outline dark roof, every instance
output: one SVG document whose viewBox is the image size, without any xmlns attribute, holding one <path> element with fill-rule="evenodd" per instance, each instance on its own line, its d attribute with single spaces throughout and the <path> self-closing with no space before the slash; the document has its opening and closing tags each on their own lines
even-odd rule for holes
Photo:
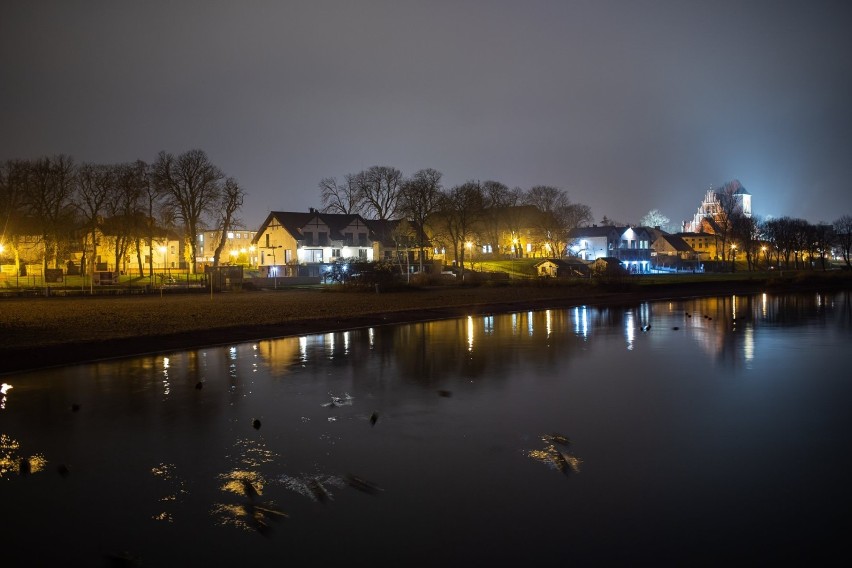
<svg viewBox="0 0 852 568">
<path fill-rule="evenodd" d="M 256 233 L 253 242 L 257 242 L 262 232 L 269 226 L 270 222 L 274 219 L 297 240 L 304 240 L 302 229 L 312 220 L 317 218 L 330 228 L 330 240 L 340 240 L 344 238 L 342 231 L 354 221 L 359 220 L 366 225 L 366 221 L 357 214 L 343 214 L 321 213 L 316 211 L 304 212 L 294 212 L 272 211 Z"/>
<path fill-rule="evenodd" d="M 546 258 L 539 261 L 533 265 L 537 267 L 547 262 L 553 263 L 559 267 L 566 268 L 574 268 L 580 266 L 584 267 L 588 267 L 589 263 L 580 259 L 576 258 L 556 259 Z"/>
<path fill-rule="evenodd" d="M 666 234 L 661 236 L 660 238 L 668 242 L 671 247 L 675 250 L 679 252 L 693 252 L 693 250 L 681 237 L 674 235 L 670 235 Z"/>
<path fill-rule="evenodd" d="M 674 234 L 675 236 L 684 237 L 695 238 L 699 238 L 714 237 L 713 233 L 695 232 L 682 232 Z"/>
<path fill-rule="evenodd" d="M 406 221 L 416 233 L 415 241 L 421 240 L 425 243 L 429 242 L 424 232 L 418 230 L 417 224 L 412 221 L 401 219 L 394 220 L 382 219 L 364 219 L 366 226 L 370 229 L 371 235 L 371 240 L 380 242 L 383 247 L 390 248 L 395 247 L 397 244 L 394 238 L 394 234 L 401 222 Z"/>
<path fill-rule="evenodd" d="M 577 227 L 569 231 L 569 237 L 572 238 L 595 237 L 607 236 L 614 230 L 621 234 L 627 229 L 626 227 L 622 228 L 609 225 L 605 226 Z"/>
</svg>

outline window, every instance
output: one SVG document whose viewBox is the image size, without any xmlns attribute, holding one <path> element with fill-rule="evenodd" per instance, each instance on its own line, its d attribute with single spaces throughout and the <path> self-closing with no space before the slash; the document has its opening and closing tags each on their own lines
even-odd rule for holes
<svg viewBox="0 0 852 568">
<path fill-rule="evenodd" d="M 267 234 L 265 236 L 265 242 L 266 248 L 269 248 L 270 246 L 270 236 L 271 235 Z"/>
<path fill-rule="evenodd" d="M 308 245 L 313 245 L 313 233 L 311 232 L 305 232 L 304 234 L 305 240 L 305 244 Z"/>
<path fill-rule="evenodd" d="M 365 260 L 367 257 L 367 253 L 366 249 L 359 249 L 359 259 Z"/>
<path fill-rule="evenodd" d="M 328 245 L 328 233 L 326 232 L 319 232 L 318 235 L 318 244 L 321 245 Z"/>
<path fill-rule="evenodd" d="M 338 257 L 338 259 L 341 255 L 341 250 L 339 249 L 332 249 L 332 256 L 334 257 Z"/>
<path fill-rule="evenodd" d="M 365 233 L 358 233 L 358 242 L 359 246 L 367 246 L 367 234 Z"/>
<path fill-rule="evenodd" d="M 316 263 L 322 263 L 323 259 L 322 249 L 311 249 L 306 251 L 306 258 L 307 262 Z"/>
<path fill-rule="evenodd" d="M 292 262 L 292 255 L 293 251 L 289 249 L 285 249 L 285 262 L 289 264 L 290 263 Z"/>
<path fill-rule="evenodd" d="M 353 237 L 353 233 L 349 232 L 344 234 L 345 245 L 350 246 L 352 246 L 354 243 Z"/>
<path fill-rule="evenodd" d="M 229 239 L 233 239 L 234 237 L 234 233 L 232 232 L 228 232 L 227 234 L 227 238 Z"/>
</svg>

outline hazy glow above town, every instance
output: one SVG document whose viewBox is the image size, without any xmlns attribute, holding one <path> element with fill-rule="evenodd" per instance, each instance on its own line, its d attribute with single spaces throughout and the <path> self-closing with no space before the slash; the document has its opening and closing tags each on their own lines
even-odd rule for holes
<svg viewBox="0 0 852 568">
<path fill-rule="evenodd" d="M 852 131 L 852 35 L 848 33 L 849 7 L 844 2 L 779 0 L 775 2 L 588 2 L 551 0 L 396 3 L 330 1 L 315 4 L 203 2 L 191 0 L 177 4 L 127 4 L 104 9 L 100 3 L 18 2 L 6 7 L 0 26 L 0 58 L 4 79 L 0 94 L 0 159 L 31 159 L 65 152 L 80 162 L 115 163 L 154 159 L 160 150 L 176 153 L 199 147 L 249 192 L 241 217 L 247 227 L 256 227 L 270 210 L 304 211 L 319 206 L 318 181 L 382 164 L 410 173 L 429 166 L 443 172 L 445 186 L 490 179 L 525 189 L 543 183 L 565 189 L 573 201 L 589 205 L 594 215 L 632 224 L 651 208 L 658 208 L 676 223 L 691 214 L 703 190 L 737 177 L 761 201 L 756 213 L 830 222 L 838 211 L 851 211 Z"/>
</svg>

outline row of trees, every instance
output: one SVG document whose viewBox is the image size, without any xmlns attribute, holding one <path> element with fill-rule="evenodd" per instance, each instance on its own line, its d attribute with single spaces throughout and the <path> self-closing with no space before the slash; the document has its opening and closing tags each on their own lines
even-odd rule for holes
<svg viewBox="0 0 852 568">
<path fill-rule="evenodd" d="M 110 238 L 117 268 L 128 254 L 134 251 L 140 274 L 144 272 L 142 251 L 147 244 L 149 274 L 153 273 L 152 251 L 154 240 L 172 231 L 180 230 L 187 243 L 189 267 L 195 273 L 198 236 L 205 229 L 216 230 L 219 237 L 214 255 L 215 266 L 224 247 L 228 229 L 238 223 L 237 215 L 243 204 L 245 192 L 233 178 L 228 177 L 211 162 L 203 150 L 194 149 L 179 155 L 161 152 L 151 164 L 141 161 L 118 164 L 75 163 L 71 157 L 64 155 L 27 160 L 8 160 L 0 164 L 0 241 L 7 253 L 14 255 L 16 266 L 20 261 L 19 252 L 25 243 L 31 244 L 34 236 L 43 247 L 42 265 L 55 267 L 68 253 L 82 249 L 84 269 L 93 272 L 98 254 L 98 234 Z"/>
<path fill-rule="evenodd" d="M 341 181 L 333 177 L 323 179 L 319 184 L 324 211 L 329 213 L 360 214 L 368 218 L 384 220 L 402 218 L 412 221 L 414 226 L 424 229 L 406 232 L 421 249 L 429 242 L 453 250 L 454 256 L 464 268 L 467 243 L 488 243 L 498 248 L 494 253 L 521 256 L 519 234 L 522 229 L 533 229 L 535 242 L 553 256 L 565 256 L 570 240 L 568 234 L 572 229 L 591 223 L 593 219 L 589 206 L 570 201 L 565 190 L 551 186 L 536 186 L 526 190 L 509 187 L 497 181 L 472 181 L 446 188 L 441 184 L 442 174 L 433 168 L 423 169 L 406 178 L 399 169 L 387 166 L 375 166 L 357 173 L 346 174 Z M 499 238 L 505 234 L 512 235 L 511 243 L 503 244 Z"/>
<path fill-rule="evenodd" d="M 737 257 L 744 258 L 749 270 L 757 270 L 762 255 L 765 266 L 781 266 L 793 268 L 814 268 L 817 264 L 824 269 L 828 268 L 827 260 L 836 249 L 849 267 L 852 244 L 852 216 L 844 215 L 830 224 L 822 223 L 813 224 L 803 219 L 786 216 L 779 218 L 762 218 L 745 214 L 734 188 L 729 187 L 717 194 L 719 209 L 718 213 L 706 219 L 706 226 L 716 237 L 718 255 L 723 262 L 730 262 L 732 270 Z"/>
</svg>

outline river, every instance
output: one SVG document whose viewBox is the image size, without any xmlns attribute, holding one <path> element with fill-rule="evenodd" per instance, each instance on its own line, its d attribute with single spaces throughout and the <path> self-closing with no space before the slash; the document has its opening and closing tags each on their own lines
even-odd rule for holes
<svg viewBox="0 0 852 568">
<path fill-rule="evenodd" d="M 845 527 L 852 504 L 848 475 L 852 468 L 852 383 L 848 373 L 852 340 L 852 297 L 843 292 L 827 294 L 733 296 L 483 316 L 279 339 L 109 361 L 2 376 L 0 399 L 0 561 L 4 565 L 78 565 L 201 566 L 291 562 L 297 565 L 453 565 L 573 563 L 580 565 L 670 565 L 817 562 L 845 552 Z"/>
</svg>

